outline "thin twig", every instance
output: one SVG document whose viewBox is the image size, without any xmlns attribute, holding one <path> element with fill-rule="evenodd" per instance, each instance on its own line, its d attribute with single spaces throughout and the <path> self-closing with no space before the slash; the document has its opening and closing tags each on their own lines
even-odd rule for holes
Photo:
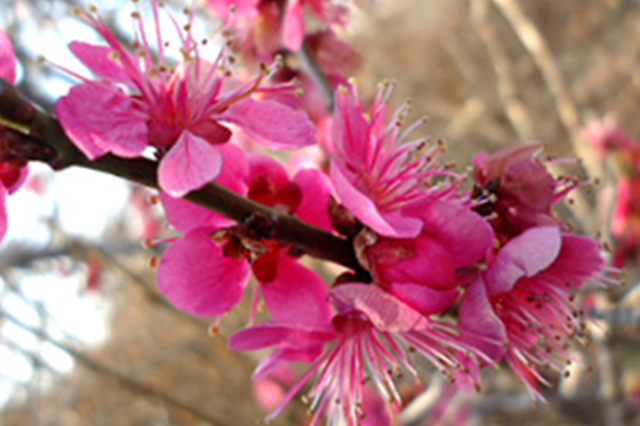
<svg viewBox="0 0 640 426">
<path fill-rule="evenodd" d="M 602 176 L 602 171 L 598 161 L 590 145 L 586 143 L 582 135 L 583 127 L 580 118 L 578 109 L 574 103 L 560 71 L 556 65 L 554 58 L 544 38 L 532 21 L 524 12 L 516 0 L 491 0 L 500 9 L 520 41 L 528 52 L 546 84 L 554 102 L 559 118 L 570 138 L 573 150 L 578 157 L 582 159 L 586 171 L 591 178 Z"/>
<path fill-rule="evenodd" d="M 503 104 L 505 112 L 512 127 L 522 142 L 534 140 L 535 135 L 530 117 L 525 105 L 519 98 L 517 92 L 517 85 L 508 59 L 501 47 L 502 43 L 494 28 L 489 21 L 489 0 L 477 0 L 470 3 L 472 20 L 489 55 L 496 75 L 498 93 Z"/>
<path fill-rule="evenodd" d="M 112 378 L 120 384 L 136 393 L 143 394 L 161 401 L 169 405 L 186 412 L 212 425 L 224 426 L 226 424 L 218 419 L 195 408 L 181 402 L 173 397 L 155 389 L 145 384 L 136 382 L 125 375 L 101 364 L 90 357 L 52 338 L 42 330 L 36 329 L 27 325 L 4 310 L 0 310 L 0 318 L 4 318 L 22 329 L 51 344 L 70 355 L 77 361 L 86 367 L 102 375 Z"/>
</svg>

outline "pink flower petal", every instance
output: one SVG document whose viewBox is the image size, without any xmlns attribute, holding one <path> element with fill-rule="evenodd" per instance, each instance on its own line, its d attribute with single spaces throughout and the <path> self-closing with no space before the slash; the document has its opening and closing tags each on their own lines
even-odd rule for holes
<svg viewBox="0 0 640 426">
<path fill-rule="evenodd" d="M 453 254 L 448 249 L 445 244 L 429 236 L 424 235 L 414 239 L 379 239 L 378 243 L 371 247 L 367 252 L 368 259 L 373 265 L 374 277 L 383 284 L 400 283 L 414 283 L 442 290 L 454 289 L 457 285 L 456 273 L 453 261 Z"/>
<path fill-rule="evenodd" d="M 530 229 L 508 242 L 499 252 L 485 275 L 488 292 L 490 296 L 511 291 L 517 280 L 523 277 L 531 277 L 550 266 L 558 257 L 562 243 L 559 228 L 554 226 L 544 226 Z"/>
<path fill-rule="evenodd" d="M 276 368 L 284 365 L 289 366 L 288 362 L 298 362 L 311 363 L 317 360 L 323 353 L 325 344 L 334 338 L 333 334 L 331 337 L 313 340 L 313 342 L 310 346 L 300 349 L 287 347 L 276 350 L 262 360 L 253 375 L 253 378 L 258 380 L 264 378 Z M 288 364 L 281 364 L 286 361 Z"/>
<path fill-rule="evenodd" d="M 0 78 L 4 79 L 13 84 L 16 78 L 16 66 L 17 62 L 14 50 L 14 47 L 9 37 L 0 28 Z"/>
<path fill-rule="evenodd" d="M 223 314 L 231 309 L 241 300 L 246 286 L 250 277 L 249 268 L 245 261 L 224 256 L 223 248 L 214 243 L 209 236 L 202 232 L 193 232 L 171 244 L 162 259 L 158 271 L 158 284 L 160 292 L 176 307 L 191 314 L 203 316 L 217 316 Z"/>
<path fill-rule="evenodd" d="M 140 156 L 148 145 L 148 131 L 144 114 L 135 108 L 132 99 L 123 93 L 118 94 L 92 83 L 85 83 L 71 88 L 69 94 L 59 100 L 56 106 L 56 112 L 62 126 L 67 134 L 83 153 L 93 160 L 109 152 L 119 156 L 130 158 Z"/>
<path fill-rule="evenodd" d="M 0 183 L 0 243 L 3 240 L 7 230 L 7 223 L 8 221 L 6 207 L 6 198 L 7 194 L 5 188 Z"/>
<path fill-rule="evenodd" d="M 367 154 L 370 143 L 368 139 L 368 124 L 364 117 L 364 114 L 354 87 L 350 86 L 344 90 L 336 90 L 336 112 L 334 116 L 332 130 L 332 136 L 335 147 L 344 162 L 349 163 L 354 163 L 363 166 L 368 164 L 369 160 Z"/>
<path fill-rule="evenodd" d="M 221 173 L 223 166 L 223 156 L 218 147 L 212 145 L 203 139 L 185 130 L 162 159 L 158 170 L 160 187 L 170 195 L 174 197 L 181 197 L 194 190 L 201 188 L 215 179 Z"/>
<path fill-rule="evenodd" d="M 456 268 L 467 266 L 480 260 L 484 255 L 493 242 L 494 233 L 490 225 L 479 215 L 460 203 L 437 200 L 427 200 L 423 202 L 415 203 L 405 208 L 403 212 L 422 218 L 424 225 L 423 231 L 443 242 L 451 253 Z"/>
<path fill-rule="evenodd" d="M 326 284 L 318 274 L 305 267 L 288 255 L 279 255 L 277 278 L 270 283 L 262 284 L 261 288 L 264 299 L 274 320 L 279 323 L 294 324 L 321 327 L 329 324 L 332 316 L 332 308 L 328 300 L 328 289 Z"/>
<path fill-rule="evenodd" d="M 459 291 L 455 289 L 451 290 L 438 290 L 420 284 L 404 283 L 393 283 L 386 286 L 389 292 L 405 303 L 426 316 L 435 314 L 439 314 L 450 308 L 457 300 L 459 295 Z"/>
<path fill-rule="evenodd" d="M 494 177 L 501 177 L 509 168 L 513 164 L 520 161 L 528 159 L 533 157 L 535 153 L 541 149 L 542 144 L 537 142 L 533 143 L 525 144 L 503 149 L 492 155 L 485 153 L 478 154 L 473 161 L 474 165 L 484 176 L 488 180 Z"/>
<path fill-rule="evenodd" d="M 12 160 L 8 161 L 0 161 L 0 185 L 4 186 L 8 194 L 11 195 L 23 185 L 27 178 L 29 173 L 29 168 L 28 164 L 20 160 Z"/>
<path fill-rule="evenodd" d="M 427 319 L 418 312 L 402 302 L 394 296 L 374 285 L 352 283 L 335 286 L 331 292 L 331 297 L 336 299 L 337 301 L 345 306 L 359 311 L 366 315 L 373 325 L 379 330 L 391 332 L 402 332 L 416 329 L 425 328 L 428 324 Z"/>
<path fill-rule="evenodd" d="M 270 347 L 302 349 L 325 343 L 335 338 L 335 332 L 323 330 L 297 325 L 286 325 L 274 323 L 265 323 L 242 330 L 230 337 L 229 342 L 230 349 L 246 351 L 264 349 Z"/>
<path fill-rule="evenodd" d="M 383 212 L 379 211 L 377 206 L 374 201 L 365 194 L 361 192 L 352 185 L 356 178 L 339 162 L 334 160 L 331 167 L 331 177 L 337 194 L 340 200 L 349 211 L 353 214 L 364 224 L 383 236 L 399 238 L 406 238 L 418 236 L 422 228 L 422 223 L 419 219 L 403 216 L 399 211 Z"/>
<path fill-rule="evenodd" d="M 190 132 L 214 145 L 221 145 L 230 140 L 232 133 L 230 129 L 222 125 L 215 120 L 211 119 L 203 119 L 189 127 Z"/>
<path fill-rule="evenodd" d="M 548 275 L 549 279 L 569 285 L 573 289 L 579 289 L 585 282 L 603 269 L 605 265 L 601 252 L 601 248 L 598 242 L 590 238 L 582 236 L 569 234 L 562 234 L 562 246 L 559 254 L 554 263 L 540 274 L 540 278 L 544 280 Z"/>
<path fill-rule="evenodd" d="M 235 104 L 220 116 L 220 120 L 236 124 L 243 130 L 269 148 L 278 150 L 299 148 L 315 144 L 315 128 L 307 116 L 275 101 L 264 100 L 258 101 L 249 98 Z"/>
<path fill-rule="evenodd" d="M 297 51 L 301 48 L 304 37 L 304 27 L 303 6 L 301 0 L 288 0 L 283 25 L 283 39 L 285 47 L 293 51 Z"/>
<path fill-rule="evenodd" d="M 234 225 L 236 221 L 211 210 L 180 198 L 175 198 L 163 192 L 160 197 L 169 222 L 175 228 L 184 234 L 198 228 L 202 228 L 210 230 Z M 248 171 L 244 152 L 238 147 L 232 144 L 224 144 L 215 148 L 222 154 L 224 164 L 222 171 L 215 181 L 243 195 L 247 192 L 246 184 Z"/>
<path fill-rule="evenodd" d="M 273 158 L 267 155 L 259 153 L 253 153 L 248 155 L 249 181 L 252 182 L 258 179 L 264 178 L 269 182 L 269 186 L 272 186 L 276 188 L 282 188 L 290 182 L 288 172 L 282 164 Z"/>
<path fill-rule="evenodd" d="M 214 211 L 181 198 L 174 198 L 162 191 L 160 198 L 169 222 L 172 226 L 183 234 L 187 234 L 193 230 L 200 229 L 207 231 L 213 231 L 213 230 L 234 225 L 235 221 Z"/>
<path fill-rule="evenodd" d="M 479 279 L 467 288 L 460 307 L 459 316 L 459 327 L 462 338 L 469 345 L 476 348 L 493 360 L 498 361 L 502 359 L 506 353 L 506 345 L 508 341 L 505 325 L 495 313 L 489 301 L 485 287 L 482 279 Z"/>
<path fill-rule="evenodd" d="M 123 68 L 112 56 L 115 50 L 107 46 L 100 46 L 78 41 L 74 41 L 69 44 L 69 48 L 79 60 L 83 62 L 93 73 L 105 79 L 121 83 L 130 83 L 131 79 L 126 73 Z M 122 54 L 122 51 L 117 53 Z"/>
<path fill-rule="evenodd" d="M 311 169 L 305 169 L 298 172 L 294 178 L 294 182 L 299 186 L 303 196 L 301 202 L 296 211 L 296 215 L 308 222 L 314 225 L 329 231 L 333 230 L 329 213 L 329 201 L 330 197 L 333 193 L 331 182 L 327 176 L 319 170 Z"/>
</svg>

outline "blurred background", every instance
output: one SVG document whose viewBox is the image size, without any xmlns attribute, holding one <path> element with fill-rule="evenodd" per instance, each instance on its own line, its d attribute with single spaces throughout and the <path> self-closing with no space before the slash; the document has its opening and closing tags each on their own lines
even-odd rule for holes
<svg viewBox="0 0 640 426">
<path fill-rule="evenodd" d="M 583 294 L 595 322 L 590 347 L 576 348 L 585 362 L 548 393 L 548 405 L 534 404 L 520 383 L 505 371 L 485 371 L 485 391 L 478 395 L 455 394 L 439 377 L 427 375 L 419 385 L 408 380 L 402 389 L 408 400 L 415 397 L 401 416 L 405 425 L 640 425 L 640 298 L 634 238 L 624 241 L 625 251 L 621 253 L 622 235 L 631 235 L 640 221 L 640 208 L 630 208 L 622 231 L 611 232 L 622 181 L 633 181 L 638 169 L 624 167 L 619 151 L 593 148 L 595 129 L 622 129 L 634 140 L 640 139 L 640 3 L 636 0 L 361 0 L 344 37 L 363 55 L 357 78 L 362 93 L 373 94 L 377 83 L 388 78 L 396 81 L 395 103 L 411 98 L 415 119 L 427 115 L 430 123 L 419 131 L 447 143 L 446 159 L 463 171 L 475 154 L 527 141 L 543 141 L 546 155 L 558 158 L 581 157 L 582 165 L 556 159 L 557 172 L 574 174 L 593 183 L 571 195 L 571 202 L 558 210 L 570 225 L 602 240 L 624 268 L 624 287 L 606 294 Z M 217 335 L 207 333 L 213 322 L 189 316 L 172 308 L 156 290 L 154 273 L 163 245 L 150 246 L 149 240 L 173 236 L 152 193 L 108 176 L 77 169 L 57 173 L 35 166 L 25 189 L 8 198 L 10 228 L 0 250 L 0 425 L 199 425 L 240 426 L 258 424 L 267 412 L 270 397 L 282 391 L 286 377 L 255 385 L 250 376 L 261 354 L 231 353 L 224 339 L 249 321 L 248 303 L 226 316 Z M 0 26 L 13 38 L 20 61 L 18 89 L 48 110 L 74 81 L 38 63 L 41 54 L 54 63 L 84 72 L 65 47 L 74 38 L 96 36 L 72 16 L 72 7 L 89 4 L 72 0 L 0 0 Z M 96 1 L 105 18 L 129 35 L 129 1 Z M 305 424 L 305 406 L 297 400 L 273 424 L 282 426 Z M 167 2 L 178 8 L 185 7 L 177 1 Z"/>
</svg>

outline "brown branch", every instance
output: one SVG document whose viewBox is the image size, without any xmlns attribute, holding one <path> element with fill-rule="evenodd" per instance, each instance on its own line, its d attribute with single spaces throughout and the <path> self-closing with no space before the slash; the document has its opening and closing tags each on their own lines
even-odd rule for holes
<svg viewBox="0 0 640 426">
<path fill-rule="evenodd" d="M 139 383 L 133 380 L 124 374 L 105 366 L 88 356 L 73 348 L 54 339 L 42 330 L 34 328 L 25 324 L 21 321 L 5 311 L 0 310 L 0 318 L 4 318 L 18 327 L 51 344 L 73 357 L 78 362 L 93 371 L 113 379 L 123 386 L 137 393 L 146 395 L 159 400 L 169 405 L 186 412 L 212 425 L 224 426 L 225 423 L 195 408 L 185 404 L 174 398 L 145 384 Z"/>
<path fill-rule="evenodd" d="M 296 247 L 311 256 L 334 262 L 355 270 L 362 270 L 357 260 L 351 243 L 346 240 L 294 217 L 248 199 L 214 182 L 199 190 L 189 193 L 185 198 L 190 201 L 216 211 L 239 222 L 243 223 L 258 215 L 268 218 L 272 229 L 268 237 Z M 158 167 L 157 162 L 141 158 L 128 159 L 107 155 L 95 161 L 87 159 L 65 134 L 56 118 L 49 114 L 39 110 L 19 95 L 7 81 L 0 80 L 0 116 L 23 127 L 30 129 L 29 136 L 40 140 L 46 145 L 55 149 L 58 156 L 48 163 L 55 169 L 61 169 L 72 166 L 78 166 L 107 173 L 150 187 L 158 189 L 157 171 Z"/>
<path fill-rule="evenodd" d="M 503 42 L 489 21 L 489 0 L 478 0 L 471 3 L 471 14 L 472 20 L 490 58 L 496 77 L 498 94 L 504 106 L 504 110 L 511 125 L 522 141 L 529 141 L 535 138 L 534 128 L 525 104 L 518 98 L 517 84 L 513 76 L 509 60 L 501 46 Z"/>
<path fill-rule="evenodd" d="M 492 0 L 507 20 L 520 41 L 527 51 L 545 82 L 554 102 L 559 118 L 570 138 L 572 147 L 576 155 L 582 159 L 586 171 L 591 178 L 602 177 L 602 170 L 593 151 L 582 135 L 582 125 L 578 109 L 573 100 L 561 72 L 557 66 L 552 53 L 546 41 L 531 19 L 526 15 L 517 1 L 513 0 Z"/>
</svg>

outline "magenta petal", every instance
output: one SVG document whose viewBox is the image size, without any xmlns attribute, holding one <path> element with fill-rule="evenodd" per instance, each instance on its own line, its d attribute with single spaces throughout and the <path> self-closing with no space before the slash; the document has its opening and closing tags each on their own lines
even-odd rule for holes
<svg viewBox="0 0 640 426">
<path fill-rule="evenodd" d="M 278 263 L 278 273 L 275 280 L 261 286 L 263 296 L 273 318 L 277 323 L 296 324 L 310 326 L 322 327 L 330 323 L 332 315 L 332 309 L 328 299 L 328 289 L 326 284 L 318 274 L 305 267 L 287 255 L 280 255 Z"/>
<path fill-rule="evenodd" d="M 169 222 L 172 226 L 184 234 L 198 228 L 211 230 L 234 225 L 235 221 L 214 211 L 180 198 L 175 198 L 163 192 L 160 197 Z M 247 193 L 247 164 L 244 153 L 239 147 L 231 144 L 226 144 L 215 147 L 222 154 L 224 165 L 221 173 L 214 181 L 230 189 L 243 195 Z"/>
<path fill-rule="evenodd" d="M 275 101 L 264 100 L 258 101 L 249 98 L 235 104 L 220 116 L 220 120 L 226 121 L 236 124 L 251 136 L 257 139 L 269 148 L 278 150 L 299 148 L 315 144 L 315 128 L 307 116 Z"/>
<path fill-rule="evenodd" d="M 283 39 L 285 47 L 293 51 L 297 51 L 301 48 L 304 36 L 303 6 L 301 0 L 289 0 L 287 3 L 287 7 L 285 13 L 283 25 Z"/>
<path fill-rule="evenodd" d="M 123 93 L 115 93 L 111 90 L 106 90 L 96 84 L 86 83 L 71 88 L 70 93 L 59 100 L 56 106 L 56 112 L 63 128 L 72 141 L 91 159 L 95 159 L 109 152 L 119 156 L 130 158 L 140 156 L 148 145 L 148 130 L 144 114 L 135 108 L 132 99 Z"/>
<path fill-rule="evenodd" d="M 296 215 L 303 219 L 303 220 L 326 230 L 333 231 L 329 214 L 329 203 L 330 197 L 333 193 L 333 190 L 330 179 L 322 172 L 314 169 L 303 169 L 296 174 L 294 181 L 299 187 L 302 193 L 302 199 L 296 211 Z"/>
<path fill-rule="evenodd" d="M 16 77 L 16 64 L 17 62 L 14 50 L 14 46 L 8 36 L 0 28 L 0 78 L 4 79 L 14 84 Z"/>
<path fill-rule="evenodd" d="M 269 156 L 261 153 L 252 153 L 247 156 L 249 173 L 248 182 L 254 182 L 259 179 L 265 179 L 269 182 L 269 186 L 273 186 L 275 188 L 281 188 L 288 184 L 290 181 L 288 173 L 286 169 L 280 162 Z"/>
<path fill-rule="evenodd" d="M 249 171 L 245 152 L 239 147 L 230 143 L 226 143 L 216 147 L 223 156 L 223 167 L 222 171 L 214 181 L 244 196 L 247 191 L 247 184 Z"/>
<path fill-rule="evenodd" d="M 293 325 L 285 325 L 274 323 L 265 323 L 242 330 L 230 337 L 229 341 L 229 345 L 231 349 L 245 351 L 265 349 L 269 347 L 292 348 L 306 348 L 327 342 L 331 340 L 335 337 L 335 332 Z"/>
<path fill-rule="evenodd" d="M 495 313 L 489 301 L 483 281 L 480 279 L 467 288 L 459 312 L 459 327 L 462 338 L 469 345 L 478 349 L 487 356 L 493 360 L 498 361 L 503 358 L 506 352 L 506 344 L 508 341 L 505 325 Z"/>
<path fill-rule="evenodd" d="M 323 353 L 325 341 L 324 340 L 319 344 L 315 343 L 307 348 L 301 349 L 284 348 L 276 350 L 261 361 L 258 367 L 252 376 L 254 380 L 259 380 L 266 377 L 268 375 L 283 362 L 300 362 L 311 363 L 318 359 Z"/>
<path fill-rule="evenodd" d="M 335 147 L 343 161 L 363 166 L 369 163 L 369 159 L 367 154 L 370 143 L 368 139 L 368 124 L 364 116 L 361 105 L 359 103 L 357 94 L 353 86 L 349 86 L 346 90 L 336 90 L 336 107 L 337 111 L 334 115 L 332 130 L 332 136 Z"/>
<path fill-rule="evenodd" d="M 331 167 L 331 177 L 337 194 L 344 206 L 364 224 L 383 236 L 398 238 L 406 238 L 418 236 L 422 228 L 422 222 L 418 219 L 404 216 L 398 211 L 393 211 L 388 213 L 379 211 L 377 206 L 374 201 L 357 189 L 350 183 L 356 180 L 340 162 L 333 160 Z"/>
<path fill-rule="evenodd" d="M 451 290 L 438 290 L 423 285 L 408 283 L 394 283 L 387 286 L 389 292 L 414 309 L 425 315 L 439 314 L 450 308 L 457 300 L 459 295 L 459 291 L 455 289 Z"/>
<path fill-rule="evenodd" d="M 492 296 L 511 291 L 517 280 L 523 277 L 531 277 L 550 266 L 557 259 L 561 246 L 560 228 L 553 226 L 531 228 L 508 242 L 497 255 L 485 276 L 488 293 Z"/>
<path fill-rule="evenodd" d="M 160 198 L 169 222 L 172 226 L 183 234 L 187 234 L 193 230 L 200 229 L 211 231 L 217 229 L 234 225 L 235 221 L 211 210 L 181 198 L 174 198 L 164 192 L 160 194 Z"/>
<path fill-rule="evenodd" d="M 493 242 L 494 233 L 490 225 L 479 215 L 467 207 L 459 203 L 435 200 L 427 200 L 422 203 L 416 203 L 403 210 L 423 219 L 424 223 L 423 232 L 426 232 L 445 244 L 451 253 L 456 268 L 467 266 L 480 260 L 484 255 Z"/>
<path fill-rule="evenodd" d="M 0 243 L 3 240 L 7 230 L 7 223 L 8 221 L 6 207 L 6 197 L 7 195 L 4 186 L 0 184 Z"/>
<path fill-rule="evenodd" d="M 421 314 L 402 302 L 393 295 L 388 293 L 374 285 L 370 285 L 353 283 L 354 284 L 345 284 L 335 287 L 331 291 L 331 297 L 334 298 L 345 307 L 349 307 L 359 311 L 366 315 L 373 325 L 379 330 L 393 332 L 401 332 L 428 327 L 428 320 Z"/>
<path fill-rule="evenodd" d="M 245 261 L 224 256 L 223 248 L 214 243 L 209 236 L 202 232 L 193 232 L 171 244 L 162 258 L 158 271 L 158 284 L 160 292 L 176 307 L 191 314 L 205 316 L 217 316 L 223 314 L 232 308 L 241 300 L 246 286 L 250 277 L 249 268 Z"/>
<path fill-rule="evenodd" d="M 200 188 L 214 180 L 221 172 L 223 165 L 223 157 L 218 147 L 212 145 L 203 139 L 194 135 L 188 131 L 184 131 L 169 151 L 162 159 L 158 170 L 160 187 L 170 195 L 174 197 L 181 197 L 194 190 Z"/>
<path fill-rule="evenodd" d="M 7 192 L 10 196 L 12 194 L 22 186 L 28 177 L 29 173 L 29 167 L 28 163 L 21 167 L 17 171 L 18 176 L 13 182 L 13 183 L 6 187 Z"/>
<path fill-rule="evenodd" d="M 573 289 L 578 289 L 590 278 L 596 274 L 604 268 L 605 262 L 601 253 L 601 248 L 598 242 L 590 238 L 582 236 L 569 234 L 562 234 L 562 247 L 556 261 L 547 269 L 542 274 L 541 279 L 545 279 L 547 275 L 551 280 L 569 285 Z"/>
<path fill-rule="evenodd" d="M 111 48 L 106 46 L 100 46 L 78 41 L 74 41 L 69 44 L 69 48 L 79 60 L 83 62 L 93 73 L 105 79 L 128 84 L 131 80 L 128 75 L 124 72 L 123 68 L 116 60 L 112 59 L 112 55 L 115 51 Z"/>
</svg>

